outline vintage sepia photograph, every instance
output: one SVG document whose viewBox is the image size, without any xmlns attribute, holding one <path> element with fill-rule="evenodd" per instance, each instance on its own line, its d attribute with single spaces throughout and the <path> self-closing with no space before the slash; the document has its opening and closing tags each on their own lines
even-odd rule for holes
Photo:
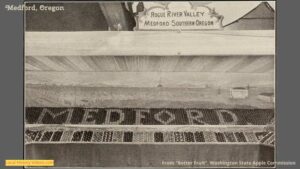
<svg viewBox="0 0 300 169">
<path fill-rule="evenodd" d="M 54 160 L 54 167 L 139 167 L 250 168 L 275 167 L 276 156 L 275 67 L 275 38 L 276 8 L 275 1 L 116 1 L 74 1 L 48 2 L 25 2 L 24 22 L 24 159 Z"/>
</svg>

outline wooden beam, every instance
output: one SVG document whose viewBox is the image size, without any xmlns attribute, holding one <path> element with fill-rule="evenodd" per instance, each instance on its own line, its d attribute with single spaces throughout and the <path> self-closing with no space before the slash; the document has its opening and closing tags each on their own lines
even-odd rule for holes
<svg viewBox="0 0 300 169">
<path fill-rule="evenodd" d="M 275 30 L 260 31 L 209 31 L 187 32 L 153 32 L 155 31 L 143 32 L 124 31 L 118 32 L 114 31 L 76 32 L 25 32 L 25 56 L 111 56 L 125 56 L 123 55 L 132 56 L 170 56 L 183 55 L 187 56 L 202 55 L 218 55 L 222 56 L 227 55 L 275 55 Z"/>
</svg>

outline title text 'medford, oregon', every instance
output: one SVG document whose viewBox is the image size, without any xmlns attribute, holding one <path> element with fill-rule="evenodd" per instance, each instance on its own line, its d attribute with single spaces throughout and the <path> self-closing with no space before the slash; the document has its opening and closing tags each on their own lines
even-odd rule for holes
<svg viewBox="0 0 300 169">
<path fill-rule="evenodd" d="M 62 11 L 64 10 L 64 6 L 58 5 L 59 6 L 49 5 L 44 5 L 28 4 L 21 4 L 23 5 L 19 4 L 21 5 L 5 5 L 6 10 L 9 11 L 34 11 L 34 12 L 38 11 L 53 12 Z"/>
</svg>

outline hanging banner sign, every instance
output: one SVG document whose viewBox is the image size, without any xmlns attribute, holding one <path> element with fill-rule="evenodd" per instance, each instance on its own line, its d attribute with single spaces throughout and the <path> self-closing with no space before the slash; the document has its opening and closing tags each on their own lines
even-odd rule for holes
<svg viewBox="0 0 300 169">
<path fill-rule="evenodd" d="M 215 12 L 215 10 L 210 8 L 206 6 L 194 6 L 188 2 L 172 2 L 164 7 L 160 6 L 154 6 L 144 10 L 143 12 L 139 12 L 136 18 L 136 22 L 137 26 L 136 26 L 135 30 L 211 30 L 222 29 L 222 23 L 223 17 Z"/>
</svg>

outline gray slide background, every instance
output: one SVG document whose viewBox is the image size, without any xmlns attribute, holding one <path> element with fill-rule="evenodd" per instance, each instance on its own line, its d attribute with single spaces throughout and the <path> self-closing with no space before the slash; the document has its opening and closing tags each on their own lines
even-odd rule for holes
<svg viewBox="0 0 300 169">
<path fill-rule="evenodd" d="M 0 127 L 0 168 L 23 168 L 21 167 L 4 167 L 5 159 L 23 159 L 23 16 L 22 12 L 10 11 L 6 11 L 5 4 L 18 4 L 23 1 L 18 0 L 0 0 L 0 53 L 0 104 L 1 108 Z M 299 71 L 299 65 L 300 61 L 299 52 L 299 42 L 298 37 L 300 28 L 298 22 L 300 1 L 296 0 L 279 0 L 277 3 L 277 56 L 276 60 L 277 82 L 277 108 L 277 161 L 294 161 L 298 162 L 299 154 L 298 150 L 300 141 L 299 138 L 299 97 Z M 296 166 L 277 166 L 278 169 L 295 169 L 300 167 Z"/>
</svg>

